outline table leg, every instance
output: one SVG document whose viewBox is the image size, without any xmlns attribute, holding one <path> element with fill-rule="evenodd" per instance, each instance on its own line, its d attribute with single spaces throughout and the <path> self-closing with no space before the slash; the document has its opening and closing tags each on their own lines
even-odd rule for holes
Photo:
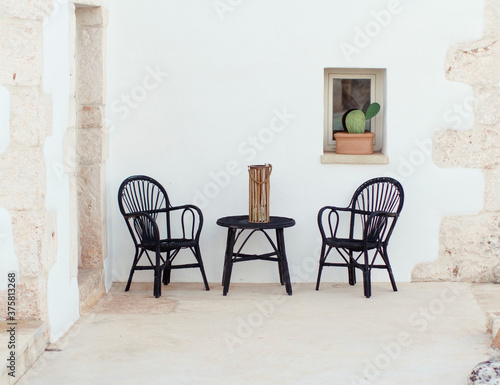
<svg viewBox="0 0 500 385">
<path fill-rule="evenodd" d="M 236 233 L 236 229 L 228 228 L 228 232 L 226 250 L 224 265 L 223 272 L 223 293 L 224 297 L 227 293 L 229 288 L 231 274 L 232 270 L 233 260 L 233 255 L 235 240 Z"/>
<path fill-rule="evenodd" d="M 281 262 L 280 264 L 281 266 L 280 270 L 282 270 L 282 277 L 284 281 L 287 293 L 292 296 L 292 289 L 291 285 L 288 265 L 287 261 L 286 254 L 284 239 L 284 228 L 277 228 L 276 231 L 277 244 L 279 253 L 278 258 Z"/>
</svg>

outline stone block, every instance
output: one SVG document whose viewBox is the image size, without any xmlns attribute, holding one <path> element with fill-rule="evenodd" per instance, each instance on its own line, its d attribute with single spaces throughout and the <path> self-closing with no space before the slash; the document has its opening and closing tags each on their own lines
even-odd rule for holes
<svg viewBox="0 0 500 385">
<path fill-rule="evenodd" d="M 0 155 L 0 179 L 2 182 L 2 187 L 0 190 L 0 207 L 12 210 L 39 210 L 45 206 L 46 176 L 46 171 L 43 153 L 43 149 L 39 147 L 9 146 L 5 152 Z"/>
<path fill-rule="evenodd" d="M 462 43 L 450 48 L 445 58 L 446 77 L 450 80 L 464 83 L 472 85 L 489 85 L 496 86 L 500 81 L 500 67 L 497 65 L 500 57 L 500 42 L 496 39 L 484 39 L 474 42 Z"/>
<path fill-rule="evenodd" d="M 475 215 L 456 216 L 443 218 L 440 230 L 440 255 L 451 256 L 453 260 L 469 260 L 474 259 L 477 263 L 479 269 L 487 260 L 496 260 L 500 254 L 500 213 L 482 212 L 481 214 Z"/>
<path fill-rule="evenodd" d="M 104 124 L 104 110 L 103 106 L 87 106 L 83 105 L 80 109 L 78 113 L 78 128 L 84 129 L 91 128 L 103 128 Z"/>
<path fill-rule="evenodd" d="M 20 277 L 17 287 L 17 306 L 16 311 L 18 319 L 28 320 L 32 319 L 45 320 L 47 313 L 47 282 L 45 277 L 41 277 L 32 279 Z"/>
<path fill-rule="evenodd" d="M 11 102 L 10 135 L 11 142 L 26 146 L 38 146 L 42 145 L 52 126 L 51 122 L 52 118 L 51 103 L 52 99 L 47 95 L 40 93 L 38 87 L 12 87 L 10 92 Z"/>
<path fill-rule="evenodd" d="M 45 238 L 46 222 L 45 210 L 40 210 L 34 211 L 30 210 L 24 211 L 16 211 L 11 211 L 12 219 L 12 226 L 15 251 L 18 261 L 20 277 L 37 277 L 43 272 L 42 263 L 42 246 Z"/>
<path fill-rule="evenodd" d="M 105 15 L 102 7 L 77 7 L 76 10 L 76 14 L 78 25 L 83 26 L 101 26 L 105 25 Z"/>
<path fill-rule="evenodd" d="M 0 84 L 7 85 L 30 86 L 36 86 L 41 84 L 41 78 L 43 62 L 43 26 L 41 21 L 27 21 L 23 23 L 0 23 L 0 50 Z"/>
<path fill-rule="evenodd" d="M 495 168 L 483 170 L 485 183 L 484 190 L 484 210 L 487 211 L 500 212 L 500 168 L 496 166 Z"/>
<path fill-rule="evenodd" d="M 432 156 L 434 163 L 440 167 L 447 168 L 454 168 L 458 167 L 469 168 L 490 168 L 500 164 L 500 131 L 486 127 L 478 126 L 471 130 L 444 130 L 436 131 L 433 136 L 433 141 Z"/>
<path fill-rule="evenodd" d="M 97 105 L 105 103 L 104 86 L 104 60 L 103 56 L 104 46 L 104 31 L 102 27 L 87 27 L 79 30 L 78 33 L 79 48 L 77 58 L 77 71 L 78 75 L 76 88 L 77 90 L 78 103 L 84 105 Z"/>
<path fill-rule="evenodd" d="M 77 132 L 77 150 L 76 148 L 78 163 L 80 165 L 90 165 L 101 164 L 104 158 L 104 134 L 101 129 L 78 129 Z"/>
<path fill-rule="evenodd" d="M 54 9 L 54 0 L 2 0 L 0 3 L 0 14 L 16 18 L 23 19 L 42 20 L 46 17 L 51 15 Z"/>
<path fill-rule="evenodd" d="M 495 282 L 495 280 L 492 269 L 494 265 L 494 262 L 490 260 L 483 261 L 480 256 L 475 256 L 476 258 L 472 257 L 470 261 L 461 261 L 457 264 L 458 268 L 457 281 L 466 282 L 482 283 L 486 283 Z"/>
<path fill-rule="evenodd" d="M 479 282 L 483 283 L 490 282 L 495 282 L 495 278 L 492 272 L 492 266 L 494 262 L 490 260 L 484 261 L 466 261 L 458 259 L 454 259 L 454 256 L 445 257 L 441 255 L 436 261 L 417 264 L 412 271 L 411 278 L 413 282 L 425 282 L 448 281 L 471 282 Z"/>
<path fill-rule="evenodd" d="M 483 38 L 497 38 L 500 34 L 500 0 L 486 0 L 484 5 L 485 9 L 484 15 L 484 19 Z"/>
<path fill-rule="evenodd" d="M 411 278 L 412 282 L 424 282 L 447 281 L 457 281 L 458 268 L 457 264 L 451 260 L 439 259 L 433 262 L 420 263 L 415 266 L 412 271 Z"/>
<path fill-rule="evenodd" d="M 106 211 L 105 190 L 105 171 L 103 166 L 99 165 L 93 166 L 83 166 L 79 168 L 77 181 L 78 185 L 79 232 L 81 249 L 80 268 L 93 268 L 102 267 L 106 252 L 106 224 L 104 219 Z"/>
<path fill-rule="evenodd" d="M 500 121 L 500 96 L 498 86 L 477 86 L 474 90 L 475 95 L 474 112 L 475 120 L 478 124 L 496 126 Z"/>
</svg>

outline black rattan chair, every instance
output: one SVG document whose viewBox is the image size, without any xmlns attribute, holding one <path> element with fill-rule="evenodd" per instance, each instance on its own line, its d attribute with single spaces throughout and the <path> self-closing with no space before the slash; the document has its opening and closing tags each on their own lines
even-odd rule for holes
<svg viewBox="0 0 500 385">
<path fill-rule="evenodd" d="M 387 269 L 390 278 L 393 290 L 398 291 L 394 278 L 387 251 L 389 240 L 403 206 L 404 196 L 403 188 L 397 180 L 386 177 L 370 179 L 362 184 L 355 192 L 348 207 L 342 208 L 331 206 L 322 207 L 318 214 L 318 224 L 322 239 L 322 243 L 316 289 L 319 289 L 322 270 L 325 266 L 347 267 L 350 286 L 356 283 L 356 268 L 363 271 L 364 294 L 368 299 L 371 295 L 371 269 Z M 349 222 L 349 233 L 344 237 L 338 234 L 342 216 L 348 216 L 344 220 Z M 335 263 L 325 262 L 332 248 L 336 250 L 344 262 Z M 380 262 L 376 263 L 377 257 Z"/>
<path fill-rule="evenodd" d="M 193 205 L 171 206 L 166 191 L 159 182 L 147 176 L 138 175 L 129 177 L 123 181 L 119 189 L 118 196 L 119 208 L 126 222 L 135 245 L 135 254 L 134 259 L 125 291 L 129 290 L 135 270 L 154 270 L 154 296 L 157 298 L 161 296 L 161 280 L 163 272 L 163 283 L 167 285 L 170 281 L 170 274 L 172 269 L 189 268 L 200 268 L 206 290 L 209 290 L 199 246 L 199 240 L 203 222 L 203 216 L 201 210 Z M 177 265 L 171 264 L 182 249 L 190 249 L 196 259 L 196 263 Z M 149 265 L 138 265 L 139 261 L 144 254 L 147 258 Z"/>
</svg>

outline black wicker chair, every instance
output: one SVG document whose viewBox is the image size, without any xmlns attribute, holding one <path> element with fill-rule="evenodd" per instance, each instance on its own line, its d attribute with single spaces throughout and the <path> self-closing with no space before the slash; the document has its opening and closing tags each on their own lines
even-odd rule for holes
<svg viewBox="0 0 500 385">
<path fill-rule="evenodd" d="M 322 207 L 318 214 L 318 224 L 322 239 L 322 243 L 316 289 L 319 289 L 322 270 L 325 266 L 347 267 L 350 286 L 356 282 L 355 268 L 361 269 L 363 273 L 364 294 L 368 299 L 371 295 L 371 269 L 387 269 L 390 278 L 393 290 L 398 291 L 394 278 L 387 251 L 389 240 L 403 206 L 404 196 L 403 188 L 397 180 L 386 177 L 370 179 L 362 184 L 355 192 L 348 207 L 342 208 L 331 206 Z M 345 237 L 338 235 L 342 215 L 349 217 L 349 232 Z M 327 257 L 334 247 L 344 262 L 334 263 L 326 262 Z M 379 256 L 379 264 L 374 263 Z"/>
<path fill-rule="evenodd" d="M 189 268 L 200 268 L 206 290 L 209 290 L 199 246 L 199 240 L 203 222 L 203 216 L 201 210 L 193 205 L 171 206 L 166 191 L 159 182 L 147 176 L 139 175 L 129 177 L 123 181 L 119 189 L 118 196 L 119 208 L 126 222 L 135 245 L 135 254 L 134 259 L 125 291 L 129 290 L 133 275 L 135 270 L 154 270 L 154 296 L 157 298 L 161 296 L 161 278 L 163 272 L 163 283 L 167 285 L 170 281 L 170 274 L 172 269 Z M 172 263 L 182 249 L 190 249 L 197 262 L 192 264 L 174 265 Z M 147 258 L 149 265 L 138 265 L 139 261 L 144 254 Z M 178 225 L 178 236 L 174 236 L 172 226 Z M 162 238 L 161 234 L 167 235 Z"/>
</svg>

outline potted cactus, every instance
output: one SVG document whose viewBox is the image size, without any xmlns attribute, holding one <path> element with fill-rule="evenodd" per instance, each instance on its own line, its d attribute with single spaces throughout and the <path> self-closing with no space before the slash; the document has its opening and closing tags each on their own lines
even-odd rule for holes
<svg viewBox="0 0 500 385">
<path fill-rule="evenodd" d="M 372 103 L 362 110 L 354 109 L 347 112 L 343 121 L 345 128 L 348 132 L 338 132 L 333 135 L 336 141 L 336 154 L 362 155 L 368 155 L 373 153 L 373 139 L 375 135 L 373 132 L 365 132 L 366 121 L 377 115 L 380 110 L 380 104 L 376 103 Z"/>
</svg>

